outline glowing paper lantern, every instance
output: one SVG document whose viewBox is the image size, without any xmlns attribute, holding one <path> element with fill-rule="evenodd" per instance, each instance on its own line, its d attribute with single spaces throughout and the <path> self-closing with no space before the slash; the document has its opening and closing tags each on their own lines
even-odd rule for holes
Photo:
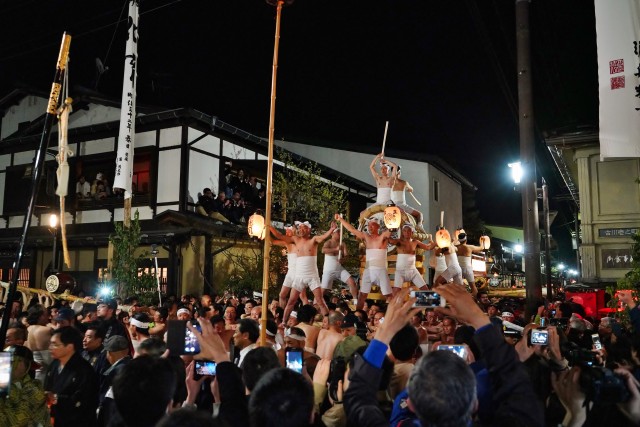
<svg viewBox="0 0 640 427">
<path fill-rule="evenodd" d="M 449 232 L 444 228 L 441 228 L 437 231 L 436 236 L 436 243 L 438 247 L 442 249 L 450 246 L 451 244 L 451 237 Z"/>
<path fill-rule="evenodd" d="M 436 233 L 436 243 L 438 247 L 442 249 L 450 246 L 452 241 L 449 232 L 445 229 L 443 224 L 444 218 L 444 211 L 441 211 L 441 220 L 439 229 Z"/>
<path fill-rule="evenodd" d="M 490 237 L 486 235 L 482 235 L 479 240 L 480 241 L 480 245 L 484 250 L 488 250 L 490 247 Z"/>
<path fill-rule="evenodd" d="M 384 223 L 387 229 L 391 230 L 395 230 L 399 228 L 401 223 L 401 212 L 399 208 L 392 202 L 387 205 L 384 211 Z"/>
<path fill-rule="evenodd" d="M 265 236 L 265 221 L 263 216 L 259 212 L 261 211 L 257 211 L 249 218 L 248 225 L 248 232 L 249 236 L 258 238 L 262 240 Z"/>
</svg>

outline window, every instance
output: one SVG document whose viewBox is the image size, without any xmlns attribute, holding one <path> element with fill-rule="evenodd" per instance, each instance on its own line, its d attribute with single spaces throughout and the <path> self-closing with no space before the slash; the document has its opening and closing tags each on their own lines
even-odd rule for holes
<svg viewBox="0 0 640 427">
<path fill-rule="evenodd" d="M 20 271 L 17 283 L 18 286 L 27 287 L 29 287 L 30 283 L 30 269 L 28 268 L 21 268 Z M 13 269 L 9 269 L 9 281 L 13 281 Z"/>
<path fill-rule="evenodd" d="M 438 180 L 434 180 L 433 183 L 433 198 L 434 202 L 438 202 L 439 200 L 439 190 L 440 190 L 439 186 L 439 182 Z"/>
</svg>

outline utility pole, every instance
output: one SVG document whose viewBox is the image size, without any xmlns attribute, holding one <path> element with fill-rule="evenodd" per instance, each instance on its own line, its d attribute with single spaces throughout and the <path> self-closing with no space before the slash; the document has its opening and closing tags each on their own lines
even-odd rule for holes
<svg viewBox="0 0 640 427">
<path fill-rule="evenodd" d="M 545 264 L 546 266 L 545 271 L 546 275 L 547 297 L 548 301 L 552 301 L 553 294 L 551 276 L 551 268 L 550 245 L 551 240 L 550 229 L 550 213 L 549 209 L 548 186 L 543 176 L 542 179 L 542 189 L 541 189 L 543 205 L 544 226 L 545 240 Z"/>
<path fill-rule="evenodd" d="M 530 39 L 529 20 L 530 0 L 515 0 L 516 22 L 517 62 L 519 114 L 520 158 L 523 169 L 521 184 L 525 269 L 526 291 L 526 319 L 536 312 L 537 304 L 542 298 L 542 289 L 540 265 L 540 241 L 538 219 L 534 123 L 530 50 Z"/>
</svg>

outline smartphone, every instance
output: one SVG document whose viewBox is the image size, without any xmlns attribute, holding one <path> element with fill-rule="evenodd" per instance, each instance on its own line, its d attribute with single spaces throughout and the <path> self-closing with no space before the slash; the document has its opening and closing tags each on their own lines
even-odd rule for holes
<svg viewBox="0 0 640 427">
<path fill-rule="evenodd" d="M 200 347 L 196 337 L 187 327 L 187 321 L 175 320 L 168 321 L 167 342 L 167 346 L 170 351 L 170 354 L 175 355 L 191 355 L 200 353 Z M 201 330 L 199 323 L 194 327 L 199 331 Z"/>
<path fill-rule="evenodd" d="M 298 373 L 302 374 L 303 362 L 303 350 L 296 348 L 289 348 L 291 347 L 285 349 L 285 363 L 286 367 Z"/>
<path fill-rule="evenodd" d="M 602 345 L 599 336 L 600 335 L 596 333 L 591 335 L 594 349 L 599 350 L 603 349 L 602 348 Z"/>
<path fill-rule="evenodd" d="M 548 345 L 548 330 L 540 329 L 535 329 L 531 331 L 530 340 L 530 344 L 533 345 Z"/>
<path fill-rule="evenodd" d="M 9 394 L 11 380 L 12 358 L 12 354 L 9 352 L 0 352 L 0 396 L 5 397 Z"/>
<path fill-rule="evenodd" d="M 213 361 L 203 360 L 196 360 L 194 368 L 194 380 L 198 380 L 204 376 L 216 376 L 216 368 L 217 364 Z"/>
<path fill-rule="evenodd" d="M 446 304 L 445 298 L 440 296 L 437 292 L 429 290 L 425 290 L 421 291 L 411 291 L 410 296 L 412 298 L 417 298 L 413 305 L 413 307 L 427 308 L 444 307 Z"/>
<path fill-rule="evenodd" d="M 466 360 L 467 352 L 466 347 L 463 345 L 439 345 L 437 349 L 440 350 L 449 351 L 453 352 L 459 356 L 460 357 Z"/>
</svg>

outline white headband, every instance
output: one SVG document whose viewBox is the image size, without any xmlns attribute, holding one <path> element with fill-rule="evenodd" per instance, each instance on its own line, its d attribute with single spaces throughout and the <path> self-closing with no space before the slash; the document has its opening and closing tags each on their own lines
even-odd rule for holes
<svg viewBox="0 0 640 427">
<path fill-rule="evenodd" d="M 191 312 L 186 308 L 180 308 L 177 312 L 176 314 L 179 315 L 183 313 L 185 313 L 191 315 Z"/>
<path fill-rule="evenodd" d="M 267 328 L 265 334 L 272 337 L 275 337 L 275 333 L 271 332 L 270 332 Z M 259 329 L 262 330 L 262 325 L 259 325 Z"/>
<path fill-rule="evenodd" d="M 309 228 L 311 228 L 311 224 L 307 221 L 302 222 L 298 221 L 296 221 L 293 223 L 297 226 L 304 225 Z"/>
<path fill-rule="evenodd" d="M 285 334 L 285 336 L 298 341 L 305 341 L 306 339 L 306 337 L 297 334 L 293 334 L 289 331 L 288 330 Z"/>
<path fill-rule="evenodd" d="M 132 325 L 140 328 L 147 329 L 149 328 L 149 323 L 147 322 L 141 322 L 134 318 L 131 318 L 129 322 Z"/>
<path fill-rule="evenodd" d="M 414 229 L 414 228 L 410 223 L 406 223 L 401 227 L 403 228 L 407 227 L 412 229 L 413 231 Z"/>
</svg>

